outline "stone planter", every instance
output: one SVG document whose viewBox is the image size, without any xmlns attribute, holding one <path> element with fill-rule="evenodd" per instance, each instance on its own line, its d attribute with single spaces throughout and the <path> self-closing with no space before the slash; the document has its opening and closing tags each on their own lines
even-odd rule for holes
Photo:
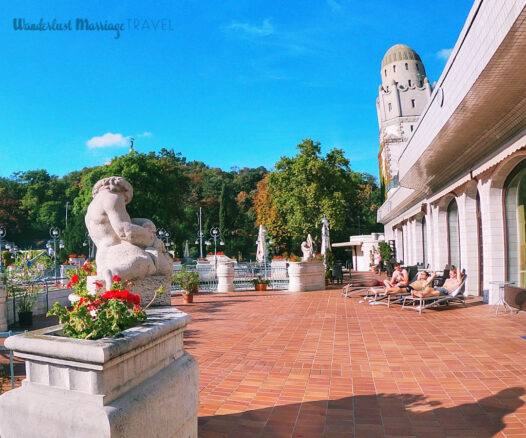
<svg viewBox="0 0 526 438">
<path fill-rule="evenodd" d="M 197 437 L 198 383 L 198 366 L 194 358 L 183 350 L 183 333 L 190 317 L 184 313 L 170 307 L 148 310 L 148 322 L 123 332 L 123 336 L 94 341 L 61 337 L 60 325 L 10 337 L 5 344 L 17 356 L 26 360 L 26 377 L 21 386 L 0 396 L 0 436 L 7 438 L 12 437 L 68 437 L 85 438 L 92 437 L 133 438 L 156 437 Z"/>
<path fill-rule="evenodd" d="M 231 262 L 227 262 L 225 263 L 219 263 L 217 267 L 217 273 L 218 281 L 217 292 L 234 292 L 234 285 L 233 281 L 234 277 L 234 264 Z"/>
<path fill-rule="evenodd" d="M 317 260 L 313 261 L 305 262 L 290 262 L 288 269 L 289 281 L 289 285 L 288 290 L 291 292 L 300 292 L 316 290 L 325 290 L 325 268 L 322 262 Z"/>
</svg>

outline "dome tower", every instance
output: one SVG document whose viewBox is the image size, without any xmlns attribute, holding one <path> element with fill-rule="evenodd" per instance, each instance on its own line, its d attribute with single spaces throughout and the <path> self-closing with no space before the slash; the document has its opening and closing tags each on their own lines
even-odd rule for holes
<svg viewBox="0 0 526 438">
<path fill-rule="evenodd" d="M 380 177 L 387 187 L 388 197 L 390 189 L 398 187 L 398 159 L 405 145 L 414 131 L 422 113 L 431 96 L 432 88 L 426 75 L 425 68 L 419 55 L 411 48 L 402 44 L 396 44 L 387 51 L 383 58 L 380 71 L 382 83 L 379 87 L 379 96 L 376 103 L 379 127 L 380 147 L 379 159 L 380 163 Z"/>
</svg>

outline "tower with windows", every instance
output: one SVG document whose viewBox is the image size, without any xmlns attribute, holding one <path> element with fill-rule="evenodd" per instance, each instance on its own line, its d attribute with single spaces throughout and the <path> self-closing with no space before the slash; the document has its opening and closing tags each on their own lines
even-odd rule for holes
<svg viewBox="0 0 526 438">
<path fill-rule="evenodd" d="M 432 92 L 432 88 L 426 75 L 425 69 L 420 57 L 414 50 L 404 44 L 398 44 L 391 47 L 386 53 L 382 61 L 381 68 L 382 83 L 379 87 L 379 94 L 376 103 L 379 127 L 380 147 L 379 159 L 381 180 L 385 184 L 388 198 L 390 191 L 398 186 L 398 159 L 405 145 L 415 129 Z"/>
</svg>

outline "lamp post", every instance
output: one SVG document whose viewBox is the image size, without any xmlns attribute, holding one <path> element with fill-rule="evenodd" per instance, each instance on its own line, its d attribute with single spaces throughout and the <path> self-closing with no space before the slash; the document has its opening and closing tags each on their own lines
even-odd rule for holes
<svg viewBox="0 0 526 438">
<path fill-rule="evenodd" d="M 167 252 L 170 246 L 175 245 L 173 244 L 175 243 L 170 241 L 170 236 L 171 236 L 170 232 L 164 229 L 165 228 L 161 228 L 157 230 L 157 234 L 158 238 L 162 241 L 167 249 Z"/>
<path fill-rule="evenodd" d="M 195 242 L 196 245 L 199 244 L 200 252 L 200 257 L 202 260 L 203 256 L 203 242 L 204 234 L 202 230 L 202 209 L 200 206 L 199 211 L 199 213 L 197 213 L 199 231 L 198 232 L 198 238 Z"/>
<path fill-rule="evenodd" d="M 211 237 L 214 241 L 214 259 L 216 267 L 217 267 L 217 240 L 219 240 L 219 245 L 224 245 L 224 242 L 221 237 L 221 230 L 217 227 L 212 227 L 210 230 L 210 235 Z M 211 245 L 211 242 L 212 241 L 208 240 L 204 243 L 207 245 Z"/>
<path fill-rule="evenodd" d="M 56 281 L 57 276 L 58 278 L 57 271 L 57 255 L 56 251 L 57 247 L 57 241 L 59 240 L 60 232 L 59 228 L 55 227 L 52 227 L 49 231 L 50 237 L 51 237 L 53 241 L 54 263 L 54 276 Z M 64 248 L 64 244 L 62 240 L 60 240 L 59 243 L 59 249 L 60 249 Z M 48 242 L 48 245 L 46 245 L 49 249 L 51 246 L 51 242 Z"/>
<path fill-rule="evenodd" d="M 4 270 L 2 255 L 2 246 L 3 240 L 7 233 L 6 229 L 4 227 L 0 226 L 0 272 L 3 272 Z"/>
<path fill-rule="evenodd" d="M 83 243 L 83 247 L 88 246 L 88 259 L 92 260 L 91 259 L 92 241 L 91 236 L 90 238 L 89 232 L 87 232 L 85 233 L 86 239 Z"/>
<path fill-rule="evenodd" d="M 65 226 L 67 230 L 68 218 L 68 207 L 70 203 L 69 202 L 68 200 L 66 203 L 66 209 L 65 222 Z"/>
</svg>

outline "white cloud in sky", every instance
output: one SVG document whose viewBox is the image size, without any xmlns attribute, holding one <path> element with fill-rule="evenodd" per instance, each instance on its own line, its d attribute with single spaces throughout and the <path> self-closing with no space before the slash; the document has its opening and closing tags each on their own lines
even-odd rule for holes
<svg viewBox="0 0 526 438">
<path fill-rule="evenodd" d="M 138 138 L 143 137 L 151 137 L 152 135 L 152 133 L 148 131 L 143 132 L 145 133 L 139 134 L 137 136 Z"/>
<path fill-rule="evenodd" d="M 250 36 L 261 37 L 267 36 L 273 34 L 275 30 L 269 19 L 265 19 L 261 26 L 249 24 L 249 23 L 232 22 L 227 28 L 231 30 L 238 31 Z"/>
<path fill-rule="evenodd" d="M 333 12 L 337 12 L 341 10 L 342 9 L 342 5 L 335 0 L 326 0 L 327 3 L 330 8 Z"/>
<path fill-rule="evenodd" d="M 122 147 L 127 145 L 130 137 L 128 136 L 124 137 L 121 133 L 114 134 L 109 132 L 101 136 L 95 136 L 90 139 L 86 143 L 89 149 L 101 148 L 116 147 Z"/>
<path fill-rule="evenodd" d="M 447 60 L 449 57 L 453 49 L 451 48 L 443 48 L 436 53 L 436 56 L 440 59 L 442 59 Z"/>
</svg>

